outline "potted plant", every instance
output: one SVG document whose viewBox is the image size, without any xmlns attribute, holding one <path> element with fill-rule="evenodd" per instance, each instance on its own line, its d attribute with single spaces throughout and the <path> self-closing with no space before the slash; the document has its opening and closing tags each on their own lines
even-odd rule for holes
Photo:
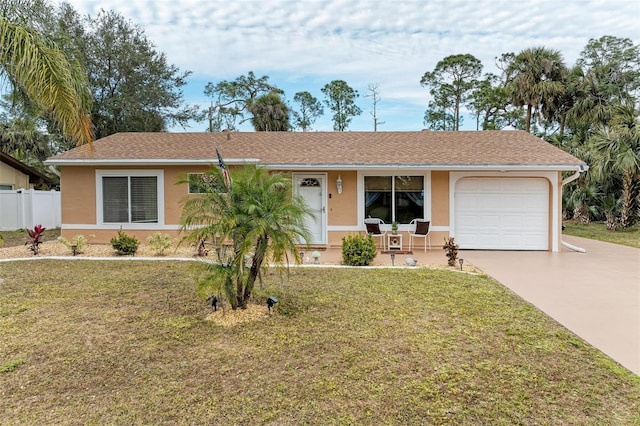
<svg viewBox="0 0 640 426">
<path fill-rule="evenodd" d="M 394 221 L 393 220 L 391 227 L 392 234 L 394 234 L 394 235 L 398 233 L 398 226 L 399 226 L 398 222 Z"/>
</svg>

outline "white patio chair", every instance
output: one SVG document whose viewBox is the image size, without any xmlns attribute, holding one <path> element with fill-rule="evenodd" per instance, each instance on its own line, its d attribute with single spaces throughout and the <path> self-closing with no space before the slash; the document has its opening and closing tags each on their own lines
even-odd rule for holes
<svg viewBox="0 0 640 426">
<path fill-rule="evenodd" d="M 364 221 L 365 226 L 367 235 L 371 235 L 371 236 L 376 238 L 380 238 L 382 242 L 382 250 L 385 250 L 386 246 L 386 231 L 381 230 L 381 225 L 385 225 L 384 221 L 378 218 L 366 218 Z"/>
<path fill-rule="evenodd" d="M 426 253 L 427 249 L 427 243 L 430 251 L 431 250 L 430 239 L 430 234 L 429 236 L 431 230 L 430 225 L 430 221 L 423 219 L 414 219 L 410 222 L 409 231 L 409 247 L 411 251 L 413 247 L 413 238 L 425 238 L 424 250 Z"/>
</svg>

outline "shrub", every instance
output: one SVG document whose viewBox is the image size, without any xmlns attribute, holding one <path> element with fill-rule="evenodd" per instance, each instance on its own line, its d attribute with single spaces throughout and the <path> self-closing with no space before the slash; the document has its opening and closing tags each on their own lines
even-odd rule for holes
<svg viewBox="0 0 640 426">
<path fill-rule="evenodd" d="M 82 235 L 75 235 L 71 241 L 67 240 L 63 237 L 59 237 L 58 240 L 70 250 L 73 251 L 73 246 L 75 246 L 75 253 L 78 254 L 82 253 L 87 244 L 87 239 Z"/>
<path fill-rule="evenodd" d="M 148 237 L 147 240 L 148 243 L 153 250 L 157 256 L 162 256 L 167 249 L 171 246 L 171 239 L 169 235 L 160 233 L 161 232 L 156 232 L 156 233 Z"/>
<path fill-rule="evenodd" d="M 456 262 L 458 255 L 458 250 L 459 246 L 454 242 L 454 237 L 445 238 L 445 243 L 443 247 L 446 253 L 445 254 L 448 259 L 447 264 L 452 267 L 456 267 Z"/>
<path fill-rule="evenodd" d="M 342 238 L 342 258 L 343 264 L 353 266 L 364 266 L 369 265 L 376 256 L 377 252 L 374 239 L 369 235 L 365 237 L 358 235 L 350 235 Z"/>
<path fill-rule="evenodd" d="M 112 246 L 118 255 L 135 255 L 136 252 L 139 245 L 138 239 L 133 236 L 129 236 L 121 230 L 119 230 L 117 237 L 113 237 L 110 241 Z"/>
<path fill-rule="evenodd" d="M 27 230 L 28 234 L 30 238 L 30 241 L 26 243 L 31 251 L 33 251 L 34 255 L 37 255 L 39 251 L 39 246 L 42 242 L 42 237 L 46 229 L 46 228 L 39 224 L 39 225 L 34 226 L 33 230 Z"/>
</svg>

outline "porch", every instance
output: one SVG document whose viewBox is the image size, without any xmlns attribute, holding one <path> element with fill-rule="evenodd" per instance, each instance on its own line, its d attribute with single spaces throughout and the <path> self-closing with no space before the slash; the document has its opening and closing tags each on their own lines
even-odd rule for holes
<svg viewBox="0 0 640 426">
<path fill-rule="evenodd" d="M 447 259 L 444 251 L 441 246 L 432 245 L 431 250 L 424 251 L 422 247 L 412 250 L 383 250 L 378 247 L 376 256 L 371 264 L 371 266 L 407 266 L 405 262 L 407 258 L 417 259 L 416 267 L 435 266 L 443 267 L 447 265 Z M 341 246 L 312 247 L 308 248 L 301 247 L 300 251 L 303 255 L 304 264 L 314 264 L 314 252 L 319 255 L 318 260 L 318 264 L 323 265 L 338 265 L 342 264 L 342 250 Z M 464 270 L 468 270 L 470 265 L 463 263 Z"/>
</svg>

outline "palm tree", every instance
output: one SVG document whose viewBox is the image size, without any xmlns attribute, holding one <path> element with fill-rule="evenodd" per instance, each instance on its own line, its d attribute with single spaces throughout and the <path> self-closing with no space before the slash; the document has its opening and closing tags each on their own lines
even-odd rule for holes
<svg viewBox="0 0 640 426">
<path fill-rule="evenodd" d="M 86 76 L 77 62 L 69 60 L 55 44 L 19 20 L 13 21 L 7 12 L 0 16 L 0 73 L 4 74 L 15 89 L 47 115 L 60 129 L 64 135 L 78 144 L 90 143 L 92 139 L 92 127 L 88 112 L 91 96 Z M 15 1 L 21 4 L 26 2 Z"/>
<path fill-rule="evenodd" d="M 637 112 L 631 103 L 616 106 L 611 120 L 608 126 L 601 126 L 597 132 L 590 138 L 589 143 L 593 162 L 592 171 L 597 178 L 601 180 L 614 178 L 618 175 L 622 180 L 622 203 L 620 219 L 620 225 L 625 228 L 635 224 L 636 205 L 638 196 L 638 180 L 640 176 L 640 120 Z"/>
<path fill-rule="evenodd" d="M 248 110 L 253 114 L 251 121 L 256 131 L 287 131 L 290 129 L 289 116 L 289 109 L 284 101 L 277 92 L 271 92 L 257 98 L 248 106 Z"/>
<path fill-rule="evenodd" d="M 297 246 L 301 240 L 308 241 L 310 237 L 303 218 L 310 213 L 303 199 L 293 194 L 291 176 L 278 173 L 271 173 L 264 167 L 252 165 L 231 170 L 232 185 L 228 189 L 224 182 L 224 177 L 216 165 L 206 173 L 204 193 L 184 200 L 182 216 L 182 230 L 187 231 L 186 240 L 195 242 L 212 239 L 218 242 L 228 241 L 231 246 L 229 255 L 225 256 L 223 244 L 219 244 L 216 251 L 221 262 L 217 264 L 205 263 L 206 274 L 200 283 L 201 295 L 223 294 L 233 308 L 246 308 L 256 280 L 265 261 L 281 267 L 292 260 L 298 264 L 301 260 Z"/>
<path fill-rule="evenodd" d="M 506 89 L 514 105 L 520 107 L 526 106 L 525 130 L 529 133 L 532 116 L 550 111 L 547 107 L 552 104 L 554 99 L 563 93 L 563 81 L 566 69 L 560 52 L 542 47 L 536 47 L 524 50 L 514 57 L 506 68 L 507 78 Z"/>
</svg>

